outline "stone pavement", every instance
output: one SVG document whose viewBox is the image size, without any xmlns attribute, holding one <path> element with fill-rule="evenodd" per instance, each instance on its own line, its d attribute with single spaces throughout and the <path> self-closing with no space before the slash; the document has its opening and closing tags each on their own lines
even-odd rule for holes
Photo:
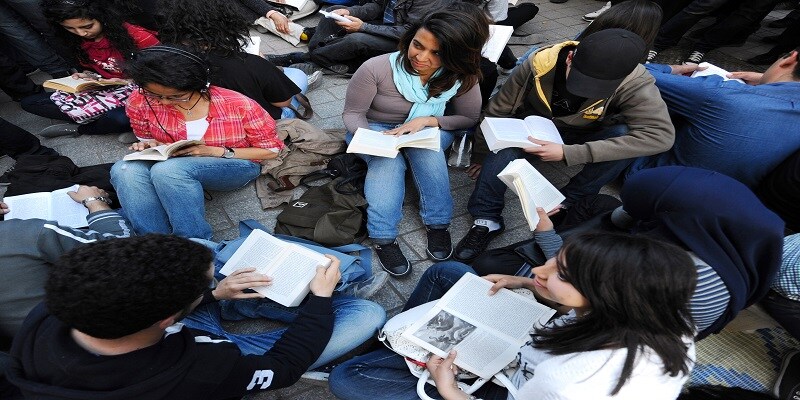
<svg viewBox="0 0 800 400">
<path fill-rule="evenodd" d="M 563 4 L 553 4 L 546 0 L 533 0 L 540 8 L 539 15 L 517 31 L 531 34 L 524 37 L 512 37 L 511 48 L 519 56 L 532 45 L 554 43 L 572 38 L 588 25 L 580 17 L 603 6 L 603 1 L 583 0 L 571 0 Z M 414 267 L 414 273 L 402 279 L 394 279 L 373 298 L 392 315 L 399 311 L 421 275 L 431 264 L 425 254 L 425 228 L 419 217 L 415 190 L 411 186 L 404 206 L 398 241 Z M 207 202 L 206 216 L 213 226 L 216 240 L 229 239 L 238 236 L 237 221 L 253 217 L 269 227 L 274 227 L 275 217 L 282 208 L 263 210 L 259 207 L 253 184 L 235 192 L 213 193 L 213 200 Z M 41 139 L 44 144 L 71 158 L 80 166 L 117 161 L 128 152 L 127 148 L 116 141 L 116 135 L 90 137 Z M 348 79 L 326 75 L 320 85 L 308 93 L 316 115 L 310 122 L 322 128 L 344 128 L 341 117 Z M 781 31 L 764 27 L 742 47 L 720 49 L 707 54 L 707 60 L 729 70 L 763 70 L 746 64 L 743 60 L 766 51 L 771 47 L 758 41 L 759 37 L 776 34 Z M 450 178 L 455 207 L 451 230 L 454 242 L 459 241 L 471 225 L 471 219 L 466 210 L 466 204 L 474 184 L 462 170 L 451 169 Z M 493 247 L 499 247 L 530 238 L 530 233 L 521 215 L 520 205 L 513 194 L 509 194 L 504 214 L 508 230 L 493 242 Z M 27 113 L 0 91 L 0 116 L 34 133 L 58 121 L 44 119 Z M 292 387 L 249 397 L 247 399 L 334 399 L 326 388 L 302 381 Z M 579 169 L 539 163 L 535 166 L 558 187 L 563 186 Z M 299 50 L 273 35 L 262 35 L 262 53 L 280 54 Z M 689 51 L 685 46 L 660 54 L 658 62 L 675 63 Z M 232 329 L 247 332 L 268 329 L 275 326 L 260 321 L 233 325 Z M 319 18 L 316 14 L 297 22 L 307 26 L 315 26 Z M 0 157 L 0 173 L 11 166 L 14 162 L 8 157 Z M 782 17 L 787 11 L 773 11 L 766 21 Z M 33 77 L 38 82 L 44 81 L 48 76 L 41 72 Z M 606 193 L 616 194 L 616 187 L 605 188 Z M 380 268 L 375 257 L 373 267 Z"/>
</svg>

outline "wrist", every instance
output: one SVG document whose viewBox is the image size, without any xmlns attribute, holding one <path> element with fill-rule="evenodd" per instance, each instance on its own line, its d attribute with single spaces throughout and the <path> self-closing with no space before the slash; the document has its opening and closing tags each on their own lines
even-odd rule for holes
<svg viewBox="0 0 800 400">
<path fill-rule="evenodd" d="M 275 10 L 271 10 L 266 13 L 266 17 L 269 19 L 279 11 Z"/>
</svg>

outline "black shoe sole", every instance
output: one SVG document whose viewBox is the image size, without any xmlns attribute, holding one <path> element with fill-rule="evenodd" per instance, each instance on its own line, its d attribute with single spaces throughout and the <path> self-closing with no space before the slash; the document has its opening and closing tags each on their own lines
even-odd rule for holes
<svg viewBox="0 0 800 400">
<path fill-rule="evenodd" d="M 390 275 L 396 277 L 400 277 L 405 276 L 411 273 L 412 269 L 412 267 L 410 263 L 409 262 L 408 267 L 406 271 L 402 273 L 396 273 L 390 270 L 384 266 L 380 260 L 379 258 L 378 261 L 382 269 L 388 273 Z"/>
<path fill-rule="evenodd" d="M 438 262 L 445 261 L 449 260 L 453 255 L 454 251 L 455 250 L 451 248 L 450 252 L 446 258 L 438 258 L 433 255 L 429 249 L 425 249 L 427 254 L 430 259 Z"/>
</svg>

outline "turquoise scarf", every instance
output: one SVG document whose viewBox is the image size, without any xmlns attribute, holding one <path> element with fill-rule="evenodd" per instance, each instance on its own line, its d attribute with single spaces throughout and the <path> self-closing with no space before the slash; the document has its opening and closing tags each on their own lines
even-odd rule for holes
<svg viewBox="0 0 800 400">
<path fill-rule="evenodd" d="M 419 76 L 408 73 L 398 61 L 399 52 L 390 53 L 389 61 L 393 72 L 393 80 L 397 89 L 404 98 L 413 104 L 406 120 L 406 123 L 416 117 L 439 116 L 443 116 L 447 102 L 456 94 L 461 85 L 461 81 L 457 81 L 450 89 L 441 93 L 438 97 L 428 98 L 428 90 L 427 85 L 423 85 Z M 438 76 L 441 72 L 441 68 L 433 74 L 431 78 Z"/>
</svg>

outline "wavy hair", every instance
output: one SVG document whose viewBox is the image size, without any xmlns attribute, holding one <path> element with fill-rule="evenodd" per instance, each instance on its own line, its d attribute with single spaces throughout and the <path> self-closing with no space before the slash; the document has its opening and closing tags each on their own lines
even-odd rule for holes
<svg viewBox="0 0 800 400">
<path fill-rule="evenodd" d="M 489 20 L 485 13 L 473 5 L 465 3 L 456 3 L 444 10 L 432 13 L 419 23 L 411 27 L 402 37 L 399 43 L 400 56 L 398 61 L 409 74 L 418 74 L 413 68 L 408 57 L 408 51 L 412 41 L 418 30 L 424 29 L 430 32 L 436 39 L 439 45 L 439 50 L 438 54 L 442 65 L 442 73 L 428 81 L 428 91 L 429 97 L 436 97 L 453 86 L 459 80 L 461 85 L 456 95 L 464 94 L 481 80 L 480 61 L 482 48 L 489 36 Z"/>
<path fill-rule="evenodd" d="M 628 30 L 639 35 L 646 42 L 645 58 L 648 51 L 652 48 L 661 25 L 663 14 L 661 6 L 650 0 L 627 0 L 613 6 L 608 10 L 599 16 L 583 31 L 575 39 L 579 41 L 600 30 L 618 28 Z"/>
<path fill-rule="evenodd" d="M 249 27 L 241 15 L 237 13 L 230 3 L 222 0 L 183 0 L 176 2 L 171 1 L 162 7 L 164 19 L 159 32 L 161 40 L 166 43 L 177 43 L 188 47 L 196 52 L 205 53 L 213 51 L 224 57 L 229 57 L 243 51 L 245 43 L 249 38 Z"/>
<path fill-rule="evenodd" d="M 115 2 L 106 2 L 102 0 L 44 0 L 41 5 L 44 14 L 48 22 L 52 26 L 56 36 L 63 40 L 67 47 L 81 63 L 90 65 L 91 61 L 80 46 L 85 40 L 65 30 L 61 23 L 69 19 L 94 19 L 100 22 L 103 34 L 110 42 L 123 56 L 127 61 L 137 50 L 135 44 L 123 25 L 124 19 L 123 15 L 114 6 Z"/>
<path fill-rule="evenodd" d="M 627 354 L 619 379 L 610 395 L 616 395 L 631 377 L 637 355 L 646 347 L 651 349 L 662 359 L 664 372 L 669 375 L 688 374 L 690 365 L 685 338 L 694 336 L 694 325 L 688 304 L 696 285 L 696 268 L 687 252 L 674 245 L 646 237 L 604 232 L 589 232 L 569 236 L 557 258 L 557 264 L 562 277 L 588 300 L 590 311 L 562 325 L 549 326 L 532 334 L 534 346 L 556 355 L 608 349 L 626 349 Z"/>
</svg>

